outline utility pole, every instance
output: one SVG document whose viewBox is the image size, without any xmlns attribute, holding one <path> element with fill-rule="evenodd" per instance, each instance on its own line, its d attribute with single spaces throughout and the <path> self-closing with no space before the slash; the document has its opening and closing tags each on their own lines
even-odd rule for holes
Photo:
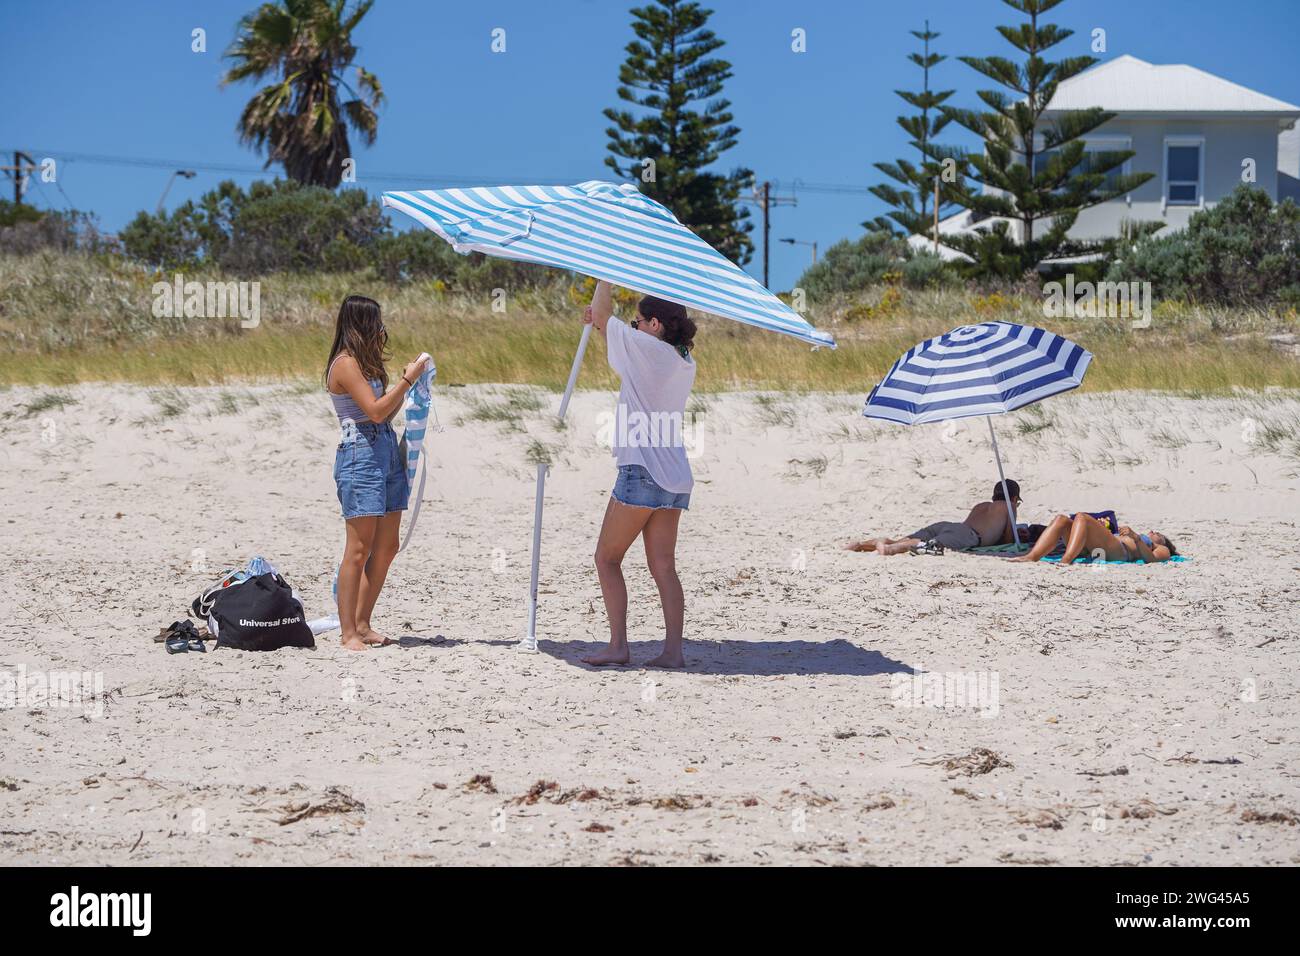
<svg viewBox="0 0 1300 956">
<path fill-rule="evenodd" d="M 764 181 L 760 186 L 755 188 L 753 201 L 761 207 L 763 222 L 763 284 L 766 289 L 769 285 L 770 207 L 784 205 L 797 206 L 797 198 L 793 196 L 772 196 L 770 181 Z"/>
<path fill-rule="evenodd" d="M 939 178 L 936 174 L 934 181 L 934 254 L 939 256 Z"/>
<path fill-rule="evenodd" d="M 16 205 L 21 205 L 25 191 L 27 175 L 33 172 L 38 168 L 30 155 L 18 150 L 14 150 L 14 162 L 12 166 L 0 166 L 0 169 L 11 175 L 14 181 L 14 201 Z M 27 166 L 23 165 L 25 159 Z"/>
</svg>

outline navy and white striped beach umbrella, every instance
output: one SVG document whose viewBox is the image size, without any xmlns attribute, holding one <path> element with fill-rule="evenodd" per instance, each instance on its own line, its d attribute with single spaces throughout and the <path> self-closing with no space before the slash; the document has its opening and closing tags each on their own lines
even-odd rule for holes
<svg viewBox="0 0 1300 956">
<path fill-rule="evenodd" d="M 763 329 L 789 335 L 813 345 L 835 348 L 833 337 L 812 327 L 795 311 L 679 222 L 665 206 L 642 194 L 631 184 L 590 181 L 570 186 L 500 186 L 383 193 L 383 205 L 404 212 L 451 243 L 458 253 L 476 252 L 567 269 Z"/>
<path fill-rule="evenodd" d="M 1044 329 L 1005 322 L 987 322 L 961 327 L 921 343 L 906 352 L 868 396 L 863 413 L 865 417 L 883 419 L 911 425 L 1008 412 L 1052 395 L 1079 387 L 1093 356 L 1078 344 Z"/>
</svg>

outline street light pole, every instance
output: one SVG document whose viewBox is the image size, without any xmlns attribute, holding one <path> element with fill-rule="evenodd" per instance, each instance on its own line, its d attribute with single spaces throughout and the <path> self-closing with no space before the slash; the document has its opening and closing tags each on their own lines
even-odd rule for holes
<svg viewBox="0 0 1300 956">
<path fill-rule="evenodd" d="M 169 178 L 157 204 L 156 214 L 161 216 L 163 213 L 165 200 L 175 179 L 178 175 L 190 180 L 196 176 L 196 172 L 192 170 L 175 170 Z"/>
<path fill-rule="evenodd" d="M 793 245 L 803 245 L 811 247 L 812 255 L 812 264 L 815 265 L 817 261 L 818 242 L 814 241 L 804 241 L 791 238 L 781 238 L 780 242 Z"/>
</svg>

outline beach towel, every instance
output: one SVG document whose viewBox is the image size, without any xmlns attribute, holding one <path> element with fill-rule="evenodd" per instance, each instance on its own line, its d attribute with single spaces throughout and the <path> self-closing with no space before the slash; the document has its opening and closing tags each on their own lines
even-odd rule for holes
<svg viewBox="0 0 1300 956">
<path fill-rule="evenodd" d="M 406 530 L 399 546 L 399 553 L 405 549 L 411 538 L 419 516 L 427 470 L 427 461 L 420 470 L 419 484 L 415 486 L 416 472 L 421 460 L 430 415 L 432 411 L 432 388 L 436 375 L 436 365 L 427 352 L 420 357 L 427 359 L 425 368 L 405 397 L 403 408 L 405 427 L 401 443 L 406 450 L 406 464 L 408 480 L 414 488 L 410 514 Z M 434 412 L 435 431 L 441 429 Z"/>
<path fill-rule="evenodd" d="M 972 549 L 965 553 L 1006 557 L 1013 556 L 1023 553 L 1023 549 L 1018 552 L 1013 544 L 1005 544 Z M 1147 563 L 1140 559 L 1136 561 L 1116 561 L 1098 560 L 1088 556 L 1081 555 L 1074 563 L 1079 564 L 1105 564 L 1109 565 L 1142 564 Z M 1039 560 L 1056 563 L 1064 554 L 1064 547 L 1058 547 L 1055 552 Z M 1192 559 L 1181 554 L 1172 556 L 1167 562 L 1156 563 L 1182 563 Z"/>
<path fill-rule="evenodd" d="M 1147 563 L 1140 558 L 1134 561 L 1115 561 L 1096 559 L 1089 557 L 1081 556 L 1075 560 L 1074 564 L 1121 565 L 1141 565 Z M 1182 555 L 1174 555 L 1165 562 L 1154 562 L 1155 564 L 1172 563 L 1183 563 L 1192 559 Z M 1041 560 L 1055 563 L 1060 561 L 1062 554 L 1044 556 Z"/>
</svg>

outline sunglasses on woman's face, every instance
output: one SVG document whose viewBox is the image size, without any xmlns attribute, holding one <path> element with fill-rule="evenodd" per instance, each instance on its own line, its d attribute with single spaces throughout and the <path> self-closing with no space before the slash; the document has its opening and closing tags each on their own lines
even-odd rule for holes
<svg viewBox="0 0 1300 956">
<path fill-rule="evenodd" d="M 631 320 L 630 324 L 633 329 L 639 329 L 640 323 L 649 323 L 653 321 L 653 318 L 647 319 L 637 316 Z"/>
</svg>

